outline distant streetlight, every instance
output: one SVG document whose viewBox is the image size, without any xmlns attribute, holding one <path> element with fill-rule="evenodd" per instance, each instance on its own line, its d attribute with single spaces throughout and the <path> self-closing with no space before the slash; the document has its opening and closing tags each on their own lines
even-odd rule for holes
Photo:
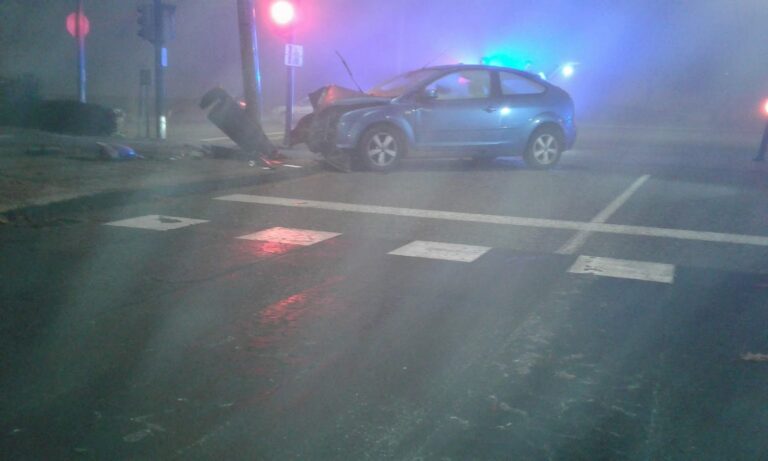
<svg viewBox="0 0 768 461">
<path fill-rule="evenodd" d="M 563 77 L 568 78 L 572 77 L 575 73 L 575 69 L 574 65 L 569 63 L 564 65 L 561 70 Z"/>
</svg>

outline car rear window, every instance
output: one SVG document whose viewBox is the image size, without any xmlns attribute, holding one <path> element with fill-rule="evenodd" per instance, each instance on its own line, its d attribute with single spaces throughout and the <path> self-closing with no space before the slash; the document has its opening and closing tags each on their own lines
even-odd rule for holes
<svg viewBox="0 0 768 461">
<path fill-rule="evenodd" d="M 540 94 L 542 93 L 547 89 L 539 83 L 516 74 L 508 72 L 500 72 L 500 77 L 502 93 L 504 95 L 521 95 Z"/>
</svg>

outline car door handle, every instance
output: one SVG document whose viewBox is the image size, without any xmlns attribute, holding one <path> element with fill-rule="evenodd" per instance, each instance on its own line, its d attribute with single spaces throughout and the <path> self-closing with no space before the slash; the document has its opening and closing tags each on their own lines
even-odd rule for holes
<svg viewBox="0 0 768 461">
<path fill-rule="evenodd" d="M 490 106 L 483 109 L 483 110 L 488 113 L 492 113 L 497 111 L 500 109 L 497 107 Z"/>
</svg>

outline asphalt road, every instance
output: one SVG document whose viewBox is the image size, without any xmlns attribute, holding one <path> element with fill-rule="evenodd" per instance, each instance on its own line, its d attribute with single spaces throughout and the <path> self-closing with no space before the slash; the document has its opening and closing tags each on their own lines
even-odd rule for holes
<svg viewBox="0 0 768 461">
<path fill-rule="evenodd" d="M 529 171 L 516 159 L 478 166 L 461 161 L 410 161 L 391 174 L 318 172 L 284 181 L 202 194 L 158 197 L 121 206 L 73 212 L 48 225 L 0 227 L 0 313 L 0 451 L 5 459 L 195 459 L 598 460 L 757 460 L 768 454 L 768 365 L 763 354 L 768 353 L 768 167 L 750 162 L 750 150 L 685 140 L 675 143 L 582 143 L 552 172 Z"/>
</svg>

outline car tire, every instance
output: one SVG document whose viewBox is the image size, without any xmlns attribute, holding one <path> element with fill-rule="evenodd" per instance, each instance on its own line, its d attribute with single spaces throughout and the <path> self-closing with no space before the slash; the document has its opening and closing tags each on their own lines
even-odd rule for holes
<svg viewBox="0 0 768 461">
<path fill-rule="evenodd" d="M 562 134 L 556 129 L 547 127 L 543 127 L 536 130 L 531 137 L 524 155 L 524 160 L 528 167 L 540 170 L 550 169 L 556 165 L 560 159 L 563 151 L 564 143 Z"/>
<path fill-rule="evenodd" d="M 362 137 L 359 146 L 358 156 L 363 166 L 367 169 L 374 171 L 384 172 L 393 170 L 404 156 L 406 152 L 406 145 L 405 138 L 398 129 L 385 125 L 377 125 L 367 130 Z"/>
</svg>

